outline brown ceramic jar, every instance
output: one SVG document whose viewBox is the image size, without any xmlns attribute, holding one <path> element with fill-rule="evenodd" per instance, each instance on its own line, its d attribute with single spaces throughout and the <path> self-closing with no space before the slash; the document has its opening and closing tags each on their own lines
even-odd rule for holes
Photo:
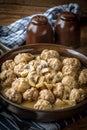
<svg viewBox="0 0 87 130">
<path fill-rule="evenodd" d="M 58 18 L 55 24 L 55 33 L 56 43 L 58 43 L 62 45 L 71 47 L 76 48 L 80 46 L 80 26 L 79 21 L 76 15 L 76 14 L 69 12 L 65 12 L 61 13 L 61 14 Z"/>
<path fill-rule="evenodd" d="M 54 41 L 53 31 L 51 26 L 48 21 L 48 20 L 45 16 L 41 15 L 37 15 L 33 17 L 27 27 L 27 31 L 26 34 L 27 32 L 26 37 L 26 44 L 39 43 L 53 43 Z"/>
</svg>

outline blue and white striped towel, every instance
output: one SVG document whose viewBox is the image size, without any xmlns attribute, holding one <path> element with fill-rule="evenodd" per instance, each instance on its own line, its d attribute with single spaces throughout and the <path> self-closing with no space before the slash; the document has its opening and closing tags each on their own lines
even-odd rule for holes
<svg viewBox="0 0 87 130">
<path fill-rule="evenodd" d="M 65 127 L 75 122 L 80 119 L 82 119 L 82 118 L 87 116 L 87 110 L 69 119 L 60 121 L 53 122 L 43 123 L 27 120 L 20 118 L 16 115 L 2 108 L 4 107 L 0 106 L 0 115 L 3 115 L 5 117 L 9 117 L 9 119 L 7 118 L 0 117 L 0 130 L 21 130 L 21 129 L 19 129 L 15 122 L 15 118 L 18 122 L 19 120 L 22 124 L 24 123 L 30 126 L 29 130 L 60 130 Z M 22 128 L 22 130 L 27 130 L 28 129 L 24 129 Z M 12 117 L 12 121 L 11 119 Z"/>
<path fill-rule="evenodd" d="M 30 126 L 31 128 L 28 129 L 31 130 L 60 130 L 65 127 L 71 124 L 72 123 L 76 122 L 77 120 L 82 119 L 82 118 L 87 116 L 87 110 L 81 113 L 80 114 L 70 118 L 70 119 L 59 121 L 54 122 L 52 123 L 53 122 L 43 123 L 37 122 L 30 120 L 32 121 L 28 120 L 27 120 L 20 118 L 16 115 L 4 109 L 0 106 L 0 115 L 4 115 L 4 117 L 9 117 L 9 120 L 8 118 L 4 118 L 0 117 L 0 130 L 20 130 L 17 126 L 14 120 L 14 119 L 18 119 L 17 120 L 22 122 Z M 25 130 L 27 129 L 23 129 L 21 130 Z M 11 119 L 12 117 L 12 121 Z"/>
<path fill-rule="evenodd" d="M 25 40 L 26 33 L 26 29 L 27 25 L 32 17 L 33 16 L 28 16 L 30 17 L 26 17 L 19 20 L 15 22 L 8 26 L 0 26 L 0 42 L 7 46 L 7 47 L 14 48 L 20 46 L 18 45 L 22 45 Z M 12 113 L 6 110 L 1 106 L 0 107 L 0 115 L 2 115 L 6 116 L 6 115 L 13 119 L 17 118 L 17 119 L 22 121 L 28 124 L 34 128 L 31 130 L 34 130 L 35 127 L 35 130 L 59 130 L 72 123 L 73 123 L 78 120 L 86 116 L 87 116 L 87 111 L 85 111 L 82 113 L 71 118 L 67 120 L 64 120 L 52 123 L 48 122 L 50 123 L 42 123 L 31 121 L 20 119 L 19 117 Z M 78 4 L 74 3 L 76 4 L 71 3 L 71 4 L 64 5 L 60 6 L 56 6 L 47 10 L 44 14 L 46 17 L 47 15 L 47 17 L 49 21 L 52 26 L 53 28 L 55 23 L 55 22 L 60 13 L 64 11 L 74 12 L 75 13 L 79 16 L 82 16 L 81 11 Z M 12 119 L 12 121 L 6 118 L 0 118 L 0 130 L 19 130 L 14 121 Z"/>
</svg>

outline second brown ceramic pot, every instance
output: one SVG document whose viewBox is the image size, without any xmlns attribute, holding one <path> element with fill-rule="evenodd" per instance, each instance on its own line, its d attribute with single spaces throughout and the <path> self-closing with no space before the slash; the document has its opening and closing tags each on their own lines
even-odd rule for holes
<svg viewBox="0 0 87 130">
<path fill-rule="evenodd" d="M 76 14 L 69 12 L 65 12 L 61 13 L 61 14 L 58 18 L 55 24 L 55 31 L 56 43 L 61 43 L 59 44 L 67 46 L 71 47 L 76 48 L 80 46 L 80 26 L 79 21 L 76 15 Z"/>
</svg>

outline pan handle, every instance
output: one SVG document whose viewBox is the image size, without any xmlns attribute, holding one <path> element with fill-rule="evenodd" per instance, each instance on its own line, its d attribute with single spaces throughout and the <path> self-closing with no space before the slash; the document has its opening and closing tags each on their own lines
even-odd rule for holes
<svg viewBox="0 0 87 130">
<path fill-rule="evenodd" d="M 1 43 L 0 44 L 0 56 L 7 52 L 11 50 L 11 49 L 7 47 Z"/>
</svg>

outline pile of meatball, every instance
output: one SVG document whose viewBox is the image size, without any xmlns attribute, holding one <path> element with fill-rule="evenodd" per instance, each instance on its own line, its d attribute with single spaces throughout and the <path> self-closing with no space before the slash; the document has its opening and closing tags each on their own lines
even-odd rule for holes
<svg viewBox="0 0 87 130">
<path fill-rule="evenodd" d="M 57 51 L 53 50 L 44 49 L 39 55 L 35 55 L 28 53 L 22 53 L 18 54 L 12 59 L 7 60 L 2 64 L 1 69 L 0 77 L 3 95 L 8 99 L 13 102 L 19 104 L 21 104 L 26 101 L 29 102 L 35 102 L 34 106 L 33 107 L 34 109 L 43 110 L 50 110 L 65 109 L 63 108 L 74 106 L 85 99 L 87 97 L 87 93 L 83 90 L 84 86 L 87 87 L 87 68 L 84 68 L 81 63 L 77 58 L 71 57 L 62 57 Z"/>
</svg>

